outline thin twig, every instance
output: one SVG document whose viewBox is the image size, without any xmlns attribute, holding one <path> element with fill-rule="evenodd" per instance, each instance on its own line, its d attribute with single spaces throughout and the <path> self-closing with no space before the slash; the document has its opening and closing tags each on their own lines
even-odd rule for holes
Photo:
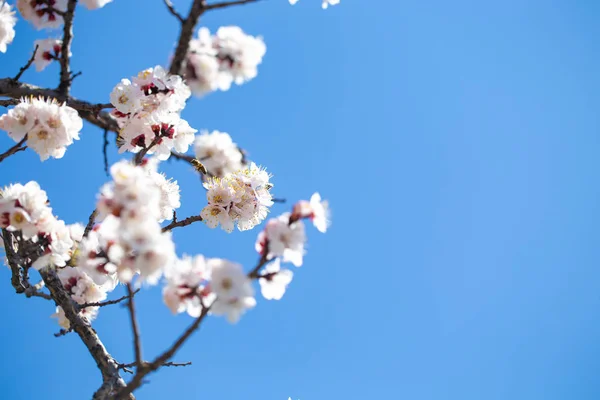
<svg viewBox="0 0 600 400">
<path fill-rule="evenodd" d="M 97 210 L 95 208 L 92 213 L 90 215 L 88 219 L 88 222 L 85 228 L 83 237 L 87 237 L 89 233 L 92 229 L 94 225 L 95 221 L 95 218 L 97 214 Z"/>
<path fill-rule="evenodd" d="M 140 165 L 148 152 L 150 150 L 157 144 L 161 141 L 162 137 L 159 135 L 157 135 L 150 144 L 149 146 L 145 146 L 142 150 L 137 153 L 134 158 L 134 162 L 136 165 Z"/>
<path fill-rule="evenodd" d="M 64 96 L 68 96 L 72 80 L 71 78 L 70 61 L 70 49 L 73 36 L 73 22 L 77 1 L 78 0 L 69 0 L 68 2 L 66 11 L 63 17 L 64 21 L 62 44 L 60 58 L 60 82 L 58 88 L 59 93 Z"/>
<path fill-rule="evenodd" d="M 138 324 L 136 315 L 134 299 L 134 292 L 130 283 L 126 285 L 129 297 L 128 306 L 132 328 L 134 343 L 134 348 L 135 358 L 137 365 L 142 365 L 142 351 L 141 342 Z"/>
<path fill-rule="evenodd" d="M 54 334 L 55 337 L 59 337 L 64 336 L 73 331 L 71 330 L 73 329 L 60 329 L 60 331 L 59 332 Z"/>
<path fill-rule="evenodd" d="M 189 225 L 195 222 L 201 221 L 204 219 L 199 215 L 195 216 L 192 216 L 179 221 L 175 220 L 161 229 L 164 232 L 169 231 L 177 227 L 184 227 Z"/>
<path fill-rule="evenodd" d="M 103 151 L 104 169 L 107 176 L 109 176 L 108 161 L 108 157 L 107 152 L 109 143 L 108 138 L 108 130 L 104 129 L 103 140 Z"/>
<path fill-rule="evenodd" d="M 27 146 L 23 146 L 27 139 L 27 135 L 25 135 L 25 137 L 20 141 L 12 147 L 5 152 L 1 154 L 0 155 L 0 162 L 12 155 L 18 152 L 26 150 Z"/>
<path fill-rule="evenodd" d="M 13 81 L 18 81 L 26 70 L 30 67 L 34 60 L 37 52 L 39 48 L 39 45 L 36 45 L 33 53 L 31 57 L 26 64 L 22 67 L 20 69 L 16 76 L 13 78 Z"/>
<path fill-rule="evenodd" d="M 177 12 L 174 6 L 171 2 L 170 0 L 164 0 L 164 2 L 168 9 L 170 13 L 174 16 L 182 23 L 184 22 L 184 18 Z"/>
<path fill-rule="evenodd" d="M 185 58 L 186 58 L 192 36 L 194 29 L 197 24 L 200 17 L 203 13 L 205 9 L 205 0 L 194 0 L 187 17 L 183 20 L 177 46 L 169 70 L 170 74 L 177 75 L 181 75 Z"/>
<path fill-rule="evenodd" d="M 237 1 L 224 2 L 207 5 L 206 5 L 205 9 L 208 10 L 212 10 L 217 9 L 226 8 L 231 6 L 248 4 L 251 3 L 259 1 L 257 0 L 235 0 Z"/>
<path fill-rule="evenodd" d="M 81 309 L 89 307 L 102 307 L 110 305 L 117 304 L 127 299 L 129 299 L 140 291 L 140 289 L 139 288 L 134 291 L 132 295 L 126 295 L 114 300 L 104 301 L 100 302 L 88 303 L 81 304 L 79 307 Z"/>
</svg>

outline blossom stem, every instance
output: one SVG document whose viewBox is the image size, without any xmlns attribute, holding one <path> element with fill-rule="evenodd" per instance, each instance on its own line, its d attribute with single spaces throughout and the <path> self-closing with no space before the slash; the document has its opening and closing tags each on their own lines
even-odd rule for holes
<svg viewBox="0 0 600 400">
<path fill-rule="evenodd" d="M 134 299 L 135 292 L 133 291 L 130 283 L 128 283 L 126 287 L 127 287 L 128 296 L 129 300 L 127 304 L 128 306 L 132 327 L 134 343 L 134 348 L 136 364 L 141 367 L 142 363 L 142 349 L 140 336 L 138 324 L 136 315 Z"/>
<path fill-rule="evenodd" d="M 27 139 L 27 134 L 23 139 L 16 144 L 5 152 L 1 154 L 0 155 L 0 162 L 5 161 L 3 160 L 7 158 L 12 155 L 13 155 L 18 152 L 23 151 L 27 148 L 27 146 L 23 146 Z"/>
<path fill-rule="evenodd" d="M 16 76 L 12 78 L 14 81 L 18 81 L 26 70 L 30 67 L 34 60 L 39 47 L 40 46 L 36 44 L 35 48 L 32 55 L 26 64 L 22 67 L 20 69 Z"/>
<path fill-rule="evenodd" d="M 197 215 L 198 216 L 193 216 L 183 219 L 184 220 L 175 221 L 169 224 L 162 228 L 163 233 L 164 232 L 169 231 L 177 227 L 184 227 L 189 225 L 195 222 L 201 221 L 203 220 L 201 216 Z"/>
</svg>

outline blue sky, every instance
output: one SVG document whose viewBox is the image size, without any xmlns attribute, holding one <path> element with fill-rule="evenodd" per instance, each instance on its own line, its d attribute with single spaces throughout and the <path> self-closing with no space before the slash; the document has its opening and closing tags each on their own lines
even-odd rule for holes
<svg viewBox="0 0 600 400">
<path fill-rule="evenodd" d="M 268 49 L 257 78 L 244 86 L 190 101 L 183 115 L 194 128 L 226 131 L 261 164 L 274 174 L 275 194 L 295 202 L 317 190 L 333 204 L 334 227 L 325 236 L 310 228 L 308 253 L 282 302 L 262 301 L 235 326 L 212 317 L 174 359 L 194 362 L 191 367 L 161 370 L 137 393 L 140 399 L 199 398 L 226 400 L 311 400 L 388 398 L 417 400 L 594 399 L 600 398 L 600 271 L 599 222 L 600 70 L 600 3 L 592 1 L 529 1 L 479 2 L 471 0 L 342 1 L 341 5 L 322 11 L 318 0 L 302 0 L 293 8 L 284 0 L 269 0 L 250 6 L 211 12 L 201 19 L 212 31 L 222 25 L 240 25 L 247 33 L 263 35 Z M 0 294 L 0 311 L 4 317 L 0 386 L 6 399 L 86 399 L 100 385 L 100 375 L 77 336 L 52 337 L 59 327 L 49 317 L 54 308 L 42 300 L 14 295 L 7 270 Z M 134 1 L 116 0 L 100 11 L 77 10 L 72 68 L 84 74 L 75 81 L 73 95 L 103 103 L 116 82 L 152 65 L 167 64 L 179 28 L 160 0 Z M 36 179 L 46 189 L 56 213 L 70 223 L 87 219 L 98 189 L 106 180 L 102 165 L 102 133 L 88 124 L 64 158 L 43 163 L 31 152 L 20 153 L 0 165 L 1 184 Z M 199 224 L 175 232 L 178 252 L 231 259 L 252 268 L 257 258 L 253 248 L 257 230 L 228 234 Z M 172 316 L 162 303 L 158 286 L 138 295 L 143 345 L 148 358 L 165 349 L 191 320 L 187 315 Z M 110 352 L 121 362 L 132 361 L 131 332 L 124 308 L 104 308 L 94 325 Z M 30 55 L 33 39 L 47 37 L 19 20 L 15 42 L 0 57 L 0 76 L 13 76 Z M 163 166 L 182 186 L 181 216 L 197 214 L 205 204 L 205 193 L 189 168 L 174 161 Z M 23 79 L 41 85 L 56 85 L 58 70 L 55 65 L 40 74 L 28 70 Z M 12 145 L 7 135 L 0 135 L 0 149 Z M 173 1 L 185 13 L 189 0 Z M 286 211 L 289 205 L 274 205 L 274 214 Z M 120 157 L 111 148 L 110 161 Z"/>
</svg>

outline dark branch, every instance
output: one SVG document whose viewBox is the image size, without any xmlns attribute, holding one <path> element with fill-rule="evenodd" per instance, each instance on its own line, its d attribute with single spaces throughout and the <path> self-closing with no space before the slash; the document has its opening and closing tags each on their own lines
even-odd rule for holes
<svg viewBox="0 0 600 400">
<path fill-rule="evenodd" d="M 188 15 L 186 19 L 182 21 L 181 29 L 176 49 L 170 67 L 169 72 L 174 75 L 181 75 L 183 65 L 189 48 L 189 44 L 192 37 L 194 28 L 197 24 L 200 17 L 205 10 L 205 0 L 194 0 L 191 7 Z"/>
<path fill-rule="evenodd" d="M 81 309 L 89 307 L 103 307 L 105 306 L 117 304 L 127 299 L 129 299 L 134 295 L 140 291 L 139 287 L 138 289 L 134 291 L 132 295 L 126 295 L 114 300 L 104 301 L 101 302 L 87 303 L 82 304 L 78 307 Z"/>
<path fill-rule="evenodd" d="M 192 216 L 179 221 L 175 220 L 161 229 L 164 232 L 169 231 L 177 227 L 184 227 L 189 225 L 195 222 L 202 221 L 202 217 L 200 215 L 196 216 Z"/>
<path fill-rule="evenodd" d="M 108 157 L 107 152 L 109 143 L 108 138 L 108 130 L 104 129 L 103 140 L 103 153 L 104 169 L 107 176 L 109 176 Z"/>
<path fill-rule="evenodd" d="M 237 1 L 224 2 L 207 5 L 205 9 L 207 10 L 211 10 L 225 8 L 232 6 L 238 5 L 242 5 L 256 2 L 259 0 L 235 0 Z"/>
<path fill-rule="evenodd" d="M 182 23 L 184 22 L 184 18 L 177 12 L 170 0 L 163 0 L 168 9 L 170 13 L 174 16 Z"/>
<path fill-rule="evenodd" d="M 87 237 L 89 233 L 92 229 L 94 225 L 95 221 L 95 218 L 97 214 L 97 210 L 95 208 L 92 213 L 90 215 L 88 219 L 88 222 L 85 228 L 83 237 Z"/>
<path fill-rule="evenodd" d="M 75 76 L 71 77 L 70 62 L 70 49 L 73 36 L 73 22 L 77 1 L 78 0 L 69 0 L 67 6 L 66 12 L 63 16 L 64 21 L 62 45 L 60 57 L 60 83 L 57 90 L 64 96 L 68 96 L 72 80 Z"/>
<path fill-rule="evenodd" d="M 26 64 L 22 67 L 20 69 L 16 76 L 12 78 L 14 81 L 18 81 L 25 71 L 30 67 L 34 60 L 37 52 L 39 48 L 39 45 L 36 45 L 32 55 Z"/>
<path fill-rule="evenodd" d="M 103 103 L 99 104 L 95 104 L 79 100 L 75 98 L 63 96 L 59 91 L 52 89 L 42 88 L 29 84 L 15 81 L 10 78 L 0 79 L 0 97 L 8 97 L 17 100 L 23 97 L 27 97 L 32 96 L 36 97 L 40 96 L 50 98 L 54 98 L 66 101 L 67 105 L 77 110 L 82 118 L 102 129 L 105 129 L 112 132 L 118 132 L 119 128 L 116 120 L 107 112 L 101 110 L 112 107 L 114 107 L 110 104 Z M 19 100 L 8 104 L 9 105 L 18 104 Z"/>
<path fill-rule="evenodd" d="M 9 149 L 5 152 L 1 154 L 0 155 L 0 162 L 12 155 L 20 151 L 24 151 L 27 147 L 28 146 L 23 146 L 27 139 L 27 134 L 23 139 Z"/>
<path fill-rule="evenodd" d="M 137 365 L 141 365 L 142 359 L 142 353 L 141 342 L 138 324 L 136 315 L 134 299 L 135 292 L 133 291 L 130 283 L 126 284 L 129 300 L 127 304 L 128 306 L 132 328 L 134 343 L 134 349 L 135 357 Z"/>
</svg>

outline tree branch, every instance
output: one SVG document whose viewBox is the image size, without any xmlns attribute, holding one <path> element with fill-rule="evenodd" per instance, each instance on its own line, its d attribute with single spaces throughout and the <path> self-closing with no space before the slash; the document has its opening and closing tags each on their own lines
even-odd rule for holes
<svg viewBox="0 0 600 400">
<path fill-rule="evenodd" d="M 73 22 L 77 0 L 68 0 L 67 9 L 63 17 L 64 21 L 62 45 L 60 57 L 60 82 L 57 90 L 64 96 L 68 96 L 72 80 L 70 68 L 70 49 L 73 36 Z"/>
<path fill-rule="evenodd" d="M 137 365 L 141 365 L 142 361 L 142 351 L 141 342 L 138 324 L 136 314 L 135 308 L 134 297 L 135 292 L 133 291 L 130 283 L 126 284 L 129 300 L 127 304 L 128 306 L 132 327 L 134 343 L 134 348 L 135 358 Z"/>
<path fill-rule="evenodd" d="M 36 45 L 33 53 L 31 57 L 26 64 L 22 67 L 20 69 L 16 76 L 12 78 L 14 81 L 18 81 L 25 71 L 30 67 L 34 60 L 37 52 L 39 48 L 39 45 Z"/>
<path fill-rule="evenodd" d="M 189 48 L 189 43 L 192 37 L 194 29 L 200 17 L 204 12 L 206 7 L 205 0 L 194 0 L 191 7 L 187 18 L 183 20 L 177 46 L 173 57 L 169 71 L 172 74 L 177 75 L 181 75 L 183 64 Z"/>
<path fill-rule="evenodd" d="M 118 132 L 119 128 L 116 120 L 107 112 L 100 111 L 105 108 L 113 107 L 112 104 L 105 103 L 95 104 L 84 101 L 68 96 L 62 95 L 59 91 L 52 89 L 38 87 L 27 83 L 13 81 L 11 78 L 0 79 L 0 97 L 8 97 L 14 99 L 18 99 L 31 96 L 37 97 L 39 96 L 59 99 L 65 102 L 71 107 L 77 110 L 82 118 L 102 129 L 114 132 Z M 11 103 L 12 104 L 18 104 L 19 100 Z"/>
<path fill-rule="evenodd" d="M 95 218 L 97 214 L 97 210 L 95 208 L 90 215 L 88 219 L 88 222 L 84 230 L 84 234 L 83 236 L 84 238 L 88 236 L 89 232 L 91 231 L 93 227 L 95 222 Z"/>
<path fill-rule="evenodd" d="M 102 307 L 110 305 L 117 304 L 123 301 L 124 300 L 129 299 L 140 291 L 139 287 L 131 294 L 133 295 L 126 295 L 114 300 L 110 300 L 106 301 L 90 303 L 86 303 L 79 305 L 80 310 L 81 309 L 89 307 Z"/>
<path fill-rule="evenodd" d="M 118 364 L 107 351 L 94 329 L 90 326 L 88 322 L 79 315 L 78 307 L 69 294 L 64 288 L 55 270 L 48 268 L 43 268 L 39 271 L 45 284 L 48 288 L 57 306 L 62 307 L 66 317 L 70 323 L 70 328 L 77 333 L 93 358 L 97 365 L 101 373 L 103 381 L 102 387 L 94 394 L 94 399 L 101 399 L 109 396 L 121 388 L 126 386 L 118 371 Z M 123 398 L 130 399 L 134 399 L 133 396 Z"/>
<path fill-rule="evenodd" d="M 109 142 L 108 141 L 108 130 L 104 129 L 103 140 L 103 153 L 104 169 L 107 176 L 109 176 L 108 155 L 107 153 L 108 149 Z"/>
<path fill-rule="evenodd" d="M 5 152 L 1 154 L 0 155 L 0 162 L 12 155 L 20 151 L 24 151 L 27 147 L 28 146 L 23 146 L 27 139 L 27 135 L 25 135 L 25 137 L 20 141 L 12 147 L 10 148 Z"/>
<path fill-rule="evenodd" d="M 170 0 L 163 0 L 168 9 L 170 13 L 174 16 L 182 23 L 184 22 L 184 18 L 177 12 Z"/>
<path fill-rule="evenodd" d="M 195 222 L 202 221 L 202 217 L 199 215 L 197 216 L 192 216 L 179 221 L 174 220 L 174 221 L 162 228 L 162 232 L 170 231 L 171 230 L 177 227 L 184 227 L 189 225 Z"/>
</svg>

